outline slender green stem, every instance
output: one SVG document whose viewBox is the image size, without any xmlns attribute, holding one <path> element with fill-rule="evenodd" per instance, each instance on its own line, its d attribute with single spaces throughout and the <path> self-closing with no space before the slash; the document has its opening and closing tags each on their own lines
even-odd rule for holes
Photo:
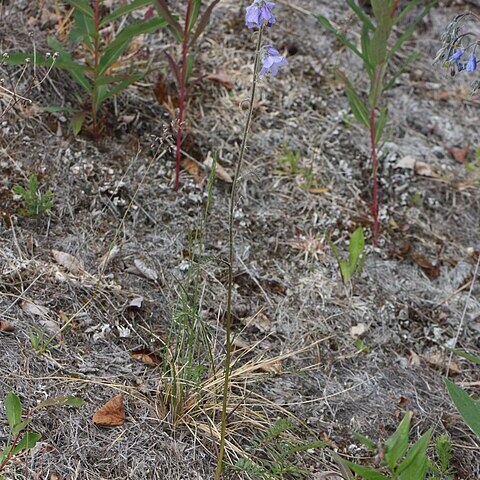
<svg viewBox="0 0 480 480">
<path fill-rule="evenodd" d="M 232 351 L 231 336 L 232 300 L 233 284 L 234 241 L 234 214 L 237 188 L 237 184 L 239 179 L 246 149 L 248 135 L 253 114 L 257 85 L 257 76 L 260 59 L 260 55 L 262 44 L 263 31 L 264 27 L 262 26 L 259 31 L 254 64 L 251 94 L 249 102 L 249 108 L 244 131 L 234 178 L 230 196 L 229 221 L 229 246 L 228 269 L 227 303 L 226 332 L 226 347 L 224 371 L 224 378 L 220 442 L 215 479 L 220 480 L 222 471 L 223 459 L 225 451 L 227 419 L 227 411 L 230 373 L 231 367 L 231 349 Z"/>
</svg>

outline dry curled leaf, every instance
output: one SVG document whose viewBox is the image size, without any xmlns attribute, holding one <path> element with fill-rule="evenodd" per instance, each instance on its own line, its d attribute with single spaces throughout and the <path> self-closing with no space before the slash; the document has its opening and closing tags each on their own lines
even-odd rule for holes
<svg viewBox="0 0 480 480">
<path fill-rule="evenodd" d="M 153 281 L 157 281 L 158 279 L 158 273 L 153 269 L 147 266 L 143 261 L 139 259 L 135 259 L 134 264 L 137 270 L 146 278 Z"/>
<path fill-rule="evenodd" d="M 463 148 L 456 148 L 454 147 L 448 148 L 448 151 L 455 161 L 459 162 L 460 163 L 466 163 L 468 158 L 469 150 L 470 152 L 470 147 L 467 146 Z"/>
<path fill-rule="evenodd" d="M 414 253 L 412 256 L 415 261 L 418 265 L 425 273 L 430 279 L 437 279 L 440 275 L 440 269 L 438 265 L 433 265 L 428 259 L 417 253 Z"/>
<path fill-rule="evenodd" d="M 254 327 L 261 331 L 262 333 L 266 333 L 270 331 L 272 326 L 272 320 L 266 315 L 260 312 L 252 317 L 247 318 L 242 320 L 246 327 Z"/>
<path fill-rule="evenodd" d="M 146 365 L 152 366 L 156 366 L 161 363 L 161 359 L 159 356 L 147 349 L 139 349 L 132 352 L 131 353 L 132 358 L 141 362 Z"/>
<path fill-rule="evenodd" d="M 225 170 L 221 164 L 220 164 L 217 160 L 215 170 L 215 174 L 218 179 L 227 183 L 231 183 L 234 181 L 233 180 L 229 173 Z M 211 170 L 214 161 L 212 157 L 210 151 L 203 163 L 204 166 L 209 170 Z"/>
<path fill-rule="evenodd" d="M 111 399 L 98 410 L 94 414 L 92 419 L 94 424 L 101 426 L 122 426 L 125 422 L 125 417 L 124 398 L 122 394 L 119 394 Z"/>
<path fill-rule="evenodd" d="M 84 268 L 83 262 L 72 255 L 67 253 L 56 250 L 52 250 L 53 256 L 56 262 L 62 266 L 71 273 L 76 274 L 82 271 Z"/>
<path fill-rule="evenodd" d="M 15 330 L 15 326 L 11 323 L 6 321 L 0 320 L 0 332 L 12 332 Z"/>
<path fill-rule="evenodd" d="M 350 334 L 354 339 L 362 337 L 368 330 L 368 326 L 364 323 L 360 323 L 350 328 Z"/>
<path fill-rule="evenodd" d="M 444 372 L 448 369 L 448 373 L 451 375 L 458 375 L 461 371 L 460 367 L 458 363 L 454 361 L 450 362 L 449 357 L 445 352 L 436 352 L 424 356 L 425 360 L 434 368 Z"/>
<path fill-rule="evenodd" d="M 22 310 L 25 312 L 35 316 L 46 317 L 50 314 L 50 310 L 46 307 L 42 305 L 36 304 L 32 302 L 28 301 L 23 301 L 21 305 Z"/>
<path fill-rule="evenodd" d="M 225 88 L 229 90 L 233 88 L 233 81 L 232 81 L 230 76 L 229 76 L 225 73 L 213 73 L 205 76 L 205 79 L 214 82 L 218 83 L 225 87 Z"/>
<path fill-rule="evenodd" d="M 182 164 L 183 168 L 192 176 L 196 183 L 202 183 L 204 176 L 202 173 L 202 169 L 201 168 L 197 162 L 191 159 L 183 159 Z"/>
</svg>

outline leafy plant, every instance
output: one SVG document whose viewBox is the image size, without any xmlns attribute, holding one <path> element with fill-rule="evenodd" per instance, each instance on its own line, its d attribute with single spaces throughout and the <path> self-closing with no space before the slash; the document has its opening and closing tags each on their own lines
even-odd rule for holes
<svg viewBox="0 0 480 480">
<path fill-rule="evenodd" d="M 49 190 L 44 193 L 41 192 L 37 175 L 31 175 L 26 187 L 16 183 L 13 187 L 13 192 L 22 197 L 24 207 L 20 208 L 19 211 L 20 215 L 27 217 L 36 217 L 41 215 L 52 208 L 53 208 L 53 193 Z"/>
<path fill-rule="evenodd" d="M 455 472 L 451 465 L 452 453 L 452 446 L 450 437 L 447 435 L 441 435 L 435 439 L 435 446 L 436 462 L 429 461 L 428 468 L 432 475 L 432 479 L 437 480 L 453 480 Z"/>
<path fill-rule="evenodd" d="M 24 416 L 22 410 L 22 404 L 18 396 L 12 392 L 8 392 L 4 398 L 4 407 L 9 429 L 9 437 L 6 445 L 0 453 L 0 480 L 5 480 L 5 478 L 1 473 L 9 462 L 16 456 L 30 449 L 34 448 L 42 434 L 30 431 L 27 428 L 31 422 L 33 412 L 47 407 L 68 405 L 80 408 L 84 402 L 82 399 L 72 396 L 63 396 L 51 398 L 42 402 L 32 409 Z"/>
<path fill-rule="evenodd" d="M 302 177 L 304 181 L 301 185 L 302 190 L 307 191 L 314 187 L 315 181 L 312 167 L 303 167 L 301 164 L 301 157 L 300 152 L 296 152 L 285 146 L 285 152 L 279 160 L 279 164 L 280 168 L 274 171 L 275 174 L 283 176 Z"/>
<path fill-rule="evenodd" d="M 304 478 L 308 477 L 308 472 L 296 465 L 295 460 L 296 455 L 312 450 L 322 448 L 327 444 L 321 441 L 302 442 L 293 435 L 294 427 L 290 418 L 281 418 L 274 423 L 266 432 L 251 444 L 250 449 L 252 456 L 259 457 L 256 460 L 243 458 L 237 461 L 234 466 L 234 470 L 255 475 L 255 477 L 264 480 L 274 480 L 280 478 L 285 478 L 285 474 L 290 478 Z"/>
<path fill-rule="evenodd" d="M 347 283 L 351 281 L 355 275 L 360 275 L 362 271 L 365 259 L 365 248 L 364 233 L 362 227 L 358 227 L 351 236 L 349 244 L 349 255 L 348 260 L 342 260 L 338 248 L 331 242 L 331 247 L 338 263 L 340 270 L 343 282 Z"/>
<path fill-rule="evenodd" d="M 335 35 L 340 42 L 361 59 L 369 84 L 368 99 L 364 99 L 363 93 L 358 91 L 348 76 L 341 69 L 336 70 L 338 76 L 345 86 L 345 92 L 355 119 L 365 128 L 369 130 L 370 138 L 372 163 L 373 191 L 372 211 L 374 220 L 374 243 L 378 244 L 379 230 L 378 212 L 379 208 L 378 165 L 377 145 L 382 138 L 387 121 L 388 113 L 384 93 L 394 86 L 396 80 L 405 70 L 408 65 L 419 55 L 415 51 L 407 59 L 404 65 L 390 73 L 389 68 L 395 55 L 399 52 L 403 45 L 412 35 L 416 26 L 430 10 L 434 6 L 435 0 L 414 16 L 407 29 L 399 35 L 394 35 L 396 26 L 409 17 L 421 0 L 410 0 L 401 11 L 398 0 L 371 0 L 373 18 L 366 14 L 355 0 L 347 0 L 348 5 L 357 18 L 361 26 L 361 41 L 359 47 L 354 43 L 339 29 L 334 26 L 326 17 L 319 15 L 318 20 L 325 29 Z"/>
<path fill-rule="evenodd" d="M 179 97 L 177 130 L 176 141 L 176 159 L 174 189 L 178 190 L 180 182 L 180 171 L 181 157 L 182 135 L 184 125 L 187 103 L 188 85 L 195 61 L 195 56 L 193 52 L 193 48 L 208 24 L 213 10 L 220 0 L 213 0 L 205 9 L 201 16 L 202 0 L 188 0 L 186 14 L 182 25 L 177 21 L 176 17 L 171 11 L 167 4 L 166 0 L 155 0 L 155 5 L 159 14 L 168 22 L 169 28 L 177 42 L 181 45 L 181 57 L 176 61 L 171 54 L 165 52 L 168 62 L 169 67 L 174 77 Z"/>
<path fill-rule="evenodd" d="M 48 46 L 57 53 L 54 67 L 66 70 L 70 76 L 86 93 L 88 100 L 77 98 L 80 108 L 46 107 L 46 111 L 68 111 L 73 114 L 71 123 L 74 134 L 79 134 L 88 117 L 92 123 L 92 131 L 94 138 L 99 138 L 101 131 L 100 113 L 103 104 L 112 97 L 120 93 L 132 84 L 144 77 L 147 71 L 139 72 L 137 66 L 125 67 L 120 60 L 134 39 L 142 34 L 151 33 L 167 26 L 167 21 L 161 16 L 129 24 L 120 29 L 112 39 L 102 38 L 102 30 L 118 21 L 122 26 L 127 15 L 138 9 L 151 4 L 152 0 L 135 0 L 118 8 L 108 15 L 102 15 L 102 0 L 93 0 L 93 8 L 88 0 L 66 0 L 73 8 L 73 27 L 70 33 L 68 46 L 63 46 L 56 38 L 48 37 Z M 8 64 L 24 64 L 33 60 L 36 65 L 52 65 L 51 57 L 18 53 L 10 53 L 7 60 Z"/>
<path fill-rule="evenodd" d="M 376 469 L 358 464 L 342 459 L 341 463 L 351 469 L 360 478 L 367 480 L 423 480 L 426 478 L 428 462 L 426 453 L 431 437 L 431 429 L 421 436 L 419 440 L 409 449 L 409 434 L 412 412 L 407 412 L 394 434 L 387 439 L 382 448 L 366 437 L 357 434 L 356 437 L 360 441 L 371 451 L 381 452 L 382 460 L 380 466 Z M 381 472 L 388 471 L 388 476 Z"/>
</svg>

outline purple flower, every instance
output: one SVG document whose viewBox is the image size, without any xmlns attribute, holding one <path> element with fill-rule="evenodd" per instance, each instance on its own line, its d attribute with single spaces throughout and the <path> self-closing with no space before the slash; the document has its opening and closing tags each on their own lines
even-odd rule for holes
<svg viewBox="0 0 480 480">
<path fill-rule="evenodd" d="M 276 21 L 275 17 L 271 11 L 275 7 L 275 3 L 267 0 L 254 0 L 253 4 L 246 8 L 246 26 L 250 29 L 257 27 L 259 28 L 266 23 L 266 26 L 271 27 Z"/>
<path fill-rule="evenodd" d="M 472 53 L 471 56 L 470 56 L 466 66 L 466 71 L 470 73 L 475 72 L 477 68 L 477 59 L 474 53 Z"/>
<path fill-rule="evenodd" d="M 451 56 L 450 62 L 455 63 L 457 63 L 463 55 L 465 51 L 463 48 L 458 50 Z"/>
<path fill-rule="evenodd" d="M 279 68 L 288 64 L 287 60 L 280 54 L 278 50 L 270 46 L 266 46 L 263 53 L 262 58 L 262 67 L 259 73 L 259 77 L 262 77 L 269 73 L 274 77 L 278 72 Z"/>
</svg>

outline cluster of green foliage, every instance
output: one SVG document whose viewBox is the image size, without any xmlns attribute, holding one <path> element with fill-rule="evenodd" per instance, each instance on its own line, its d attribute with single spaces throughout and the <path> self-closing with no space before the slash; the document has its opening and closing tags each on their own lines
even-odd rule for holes
<svg viewBox="0 0 480 480">
<path fill-rule="evenodd" d="M 42 215 L 53 207 L 53 193 L 49 190 L 44 193 L 41 192 L 37 175 L 31 175 L 27 186 L 25 187 L 19 184 L 15 184 L 13 188 L 14 193 L 21 196 L 24 206 L 19 209 L 20 216 L 28 217 L 37 217 Z"/>
<path fill-rule="evenodd" d="M 82 88 L 86 95 L 77 99 L 80 109 L 51 106 L 46 108 L 47 111 L 68 111 L 72 113 L 72 129 L 75 134 L 79 134 L 88 116 L 92 123 L 92 132 L 95 137 L 100 136 L 99 112 L 105 101 L 120 93 L 132 84 L 144 77 L 148 70 L 140 71 L 138 64 L 124 65 L 120 59 L 135 38 L 142 34 L 152 33 L 167 26 L 168 22 L 161 16 L 155 16 L 151 19 L 128 23 L 119 30 L 110 42 L 105 42 L 100 31 L 108 26 L 119 24 L 124 25 L 126 16 L 135 11 L 151 4 L 153 0 L 135 0 L 118 8 L 108 15 L 102 16 L 101 0 L 94 0 L 92 8 L 88 0 L 66 0 L 73 8 L 73 27 L 70 33 L 68 45 L 64 45 L 54 37 L 48 37 L 48 46 L 57 54 L 44 56 L 20 53 L 10 53 L 6 61 L 10 65 L 24 64 L 28 62 L 38 65 L 52 66 L 67 71 L 70 77 Z"/>
<path fill-rule="evenodd" d="M 5 395 L 3 402 L 9 430 L 9 437 L 5 446 L 0 452 L 0 480 L 5 480 L 5 477 L 1 473 L 12 459 L 30 449 L 33 449 L 42 436 L 40 433 L 34 432 L 27 429 L 32 420 L 32 416 L 33 412 L 47 407 L 68 405 L 77 408 L 81 407 L 85 403 L 82 399 L 72 396 L 63 396 L 51 398 L 44 401 L 35 406 L 27 415 L 23 414 L 22 404 L 20 399 L 14 392 L 10 392 Z"/>
</svg>

